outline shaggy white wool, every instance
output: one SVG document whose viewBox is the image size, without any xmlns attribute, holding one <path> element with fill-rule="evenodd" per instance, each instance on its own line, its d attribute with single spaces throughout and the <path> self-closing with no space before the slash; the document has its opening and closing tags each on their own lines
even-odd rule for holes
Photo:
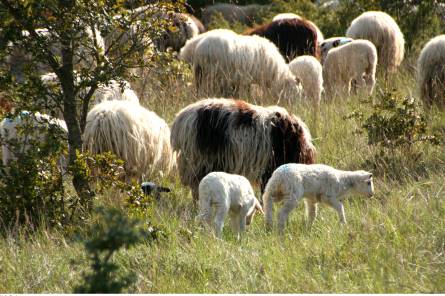
<svg viewBox="0 0 445 296">
<path fill-rule="evenodd" d="M 341 223 L 346 223 L 344 208 L 341 201 L 343 196 L 351 192 L 369 196 L 374 195 L 374 190 L 371 173 L 364 171 L 346 171 L 338 170 L 326 165 L 318 164 L 309 165 L 301 164 L 290 164 L 283 165 L 276 169 L 267 183 L 263 198 L 267 226 L 271 229 L 273 222 L 273 202 L 283 202 L 283 206 L 278 215 L 278 227 L 279 231 L 283 231 L 289 215 L 301 199 L 305 198 L 309 223 L 310 226 L 316 217 L 317 213 L 317 203 L 322 202 L 327 204 L 335 209 L 338 213 Z"/>
<path fill-rule="evenodd" d="M 18 160 L 15 154 L 15 150 L 7 143 L 16 142 L 21 145 L 20 153 L 25 153 L 28 149 L 32 148 L 30 142 L 33 141 L 44 142 L 46 138 L 50 127 L 59 129 L 64 134 L 68 133 L 67 127 L 65 121 L 50 117 L 48 115 L 37 112 L 33 114 L 27 111 L 22 111 L 16 118 L 4 118 L 0 124 L 0 133 L 2 141 L 2 157 L 3 165 L 6 167 L 11 160 Z M 61 166 L 66 165 L 62 156 L 60 162 Z M 23 133 L 23 128 L 26 128 L 26 132 L 30 134 Z M 33 127 L 32 131 L 27 127 Z"/>
<path fill-rule="evenodd" d="M 204 96 L 233 96 L 237 97 L 249 94 L 252 83 L 256 85 L 264 92 L 271 94 L 279 98 L 285 98 L 292 101 L 300 96 L 300 90 L 294 76 L 290 71 L 284 59 L 275 45 L 265 38 L 257 36 L 246 36 L 227 33 L 221 34 L 211 34 L 206 36 L 199 41 L 194 51 L 193 62 L 198 93 Z"/>
<path fill-rule="evenodd" d="M 254 215 L 257 210 L 264 214 L 261 206 L 254 194 L 251 184 L 245 177 L 238 175 L 230 174 L 223 172 L 212 172 L 205 176 L 201 181 L 199 185 L 199 207 L 200 213 L 198 217 L 204 221 L 210 226 L 212 217 L 214 217 L 214 228 L 216 237 L 221 238 L 225 218 L 229 213 L 233 230 L 236 234 L 238 239 L 245 230 L 246 226 L 250 224 Z"/>
<path fill-rule="evenodd" d="M 353 80 L 356 84 L 357 90 L 365 88 L 368 95 L 371 95 L 375 84 L 375 76 L 377 64 L 377 52 L 375 46 L 369 40 L 355 40 L 346 44 L 330 50 L 323 65 L 323 73 L 324 87 L 326 92 L 326 96 L 331 99 L 336 96 L 350 95 L 351 91 L 351 84 Z"/>
<path fill-rule="evenodd" d="M 300 56 L 291 61 L 288 65 L 291 71 L 295 76 L 301 83 L 303 88 L 303 93 L 305 97 L 313 101 L 316 106 L 320 105 L 321 95 L 323 88 L 323 82 L 322 67 L 319 61 L 315 57 L 307 55 L 303 55 L 305 56 Z"/>
<path fill-rule="evenodd" d="M 433 38 L 425 45 L 420 54 L 417 63 L 417 69 L 418 73 L 417 77 L 418 85 L 422 99 L 426 105 L 437 104 L 442 107 L 445 106 L 445 35 L 440 35 Z"/>
<path fill-rule="evenodd" d="M 392 17 L 385 12 L 377 11 L 369 11 L 362 14 L 353 20 L 349 28 L 347 29 L 346 36 L 355 39 L 365 39 L 371 41 L 375 46 L 377 48 L 379 63 L 384 71 L 395 72 L 403 60 L 404 56 L 404 46 L 405 42 L 404 37 L 399 27 Z"/>
<path fill-rule="evenodd" d="M 114 101 L 105 101 L 97 105 L 88 113 L 86 125 L 83 137 L 84 137 L 83 149 L 87 150 L 94 154 L 110 151 L 125 162 L 124 168 L 128 178 L 140 178 L 146 174 L 152 174 L 160 170 L 164 173 L 169 173 L 175 163 L 174 156 L 171 149 L 170 142 L 170 131 L 166 122 L 154 113 L 134 102 L 112 100 Z"/>
</svg>

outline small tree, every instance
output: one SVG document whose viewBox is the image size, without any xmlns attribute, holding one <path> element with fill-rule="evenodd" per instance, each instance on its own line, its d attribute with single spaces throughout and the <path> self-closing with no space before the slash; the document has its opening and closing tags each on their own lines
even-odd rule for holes
<svg viewBox="0 0 445 296">
<path fill-rule="evenodd" d="M 56 109 L 62 113 L 68 127 L 69 165 L 73 171 L 77 158 L 76 152 L 82 149 L 82 132 L 84 128 L 91 98 L 100 84 L 107 84 L 111 79 L 120 80 L 131 77 L 130 69 L 137 67 L 146 68 L 159 54 L 153 50 L 149 55 L 144 54 L 151 45 L 151 41 L 159 35 L 162 28 L 170 24 L 166 21 L 153 16 L 161 10 L 177 10 L 184 2 L 173 4 L 168 1 L 159 1 L 143 10 L 127 11 L 120 0 L 0 0 L 0 58 L 4 58 L 19 50 L 27 57 L 24 69 L 24 83 L 17 83 L 6 66 L 0 67 L 0 95 L 15 103 L 19 109 L 24 107 L 31 111 L 38 110 L 49 106 L 52 110 Z M 85 175 L 72 171 L 74 188 L 86 205 L 93 195 Z M 43 85 L 39 78 L 37 69 L 43 68 L 54 72 L 60 83 L 59 88 L 49 89 Z M 106 49 L 100 46 L 99 34 L 113 36 Z M 121 42 L 128 30 L 132 30 L 132 37 L 124 43 Z M 48 34 L 41 34 L 37 28 L 47 28 Z M 109 33 L 117 31 L 120 33 L 112 35 Z"/>
</svg>

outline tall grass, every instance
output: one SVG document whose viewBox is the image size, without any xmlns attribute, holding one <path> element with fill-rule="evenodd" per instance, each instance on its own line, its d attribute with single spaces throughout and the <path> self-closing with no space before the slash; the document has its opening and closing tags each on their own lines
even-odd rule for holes
<svg viewBox="0 0 445 296">
<path fill-rule="evenodd" d="M 370 199 L 351 196 L 345 203 L 347 225 L 340 226 L 336 212 L 327 207 L 321 207 L 318 218 L 312 229 L 306 228 L 303 205 L 299 205 L 292 214 L 284 236 L 264 231 L 264 218 L 257 215 L 241 243 L 237 241 L 228 227 L 224 228 L 223 240 L 217 240 L 202 230 L 196 223 L 189 189 L 180 184 L 178 176 L 174 174 L 157 180 L 172 187 L 172 193 L 166 194 L 148 210 L 145 217 L 165 229 L 168 237 L 155 244 L 143 244 L 115 255 L 114 260 L 120 265 L 122 272 L 133 271 L 138 275 L 137 285 L 129 292 L 166 293 L 231 293 L 282 292 L 311 293 L 326 292 L 349 293 L 445 292 L 445 150 L 443 146 L 434 147 L 424 143 L 414 147 L 421 155 L 421 159 L 413 159 L 402 151 L 394 155 L 394 161 L 375 174 L 376 197 Z M 0 239 L 0 292 L 29 293 L 52 292 L 72 292 L 88 265 L 82 245 L 70 233 L 42 228 L 33 234 L 12 233 Z M 377 150 L 367 144 L 366 135 L 354 133 L 360 127 L 358 122 L 344 119 L 352 110 L 364 109 L 358 96 L 347 99 L 341 97 L 332 102 L 322 104 L 317 122 L 310 104 L 303 102 L 290 105 L 283 101 L 284 106 L 307 122 L 313 134 L 318 153 L 317 161 L 342 169 L 369 169 Z M 154 83 L 146 84 L 141 96 L 143 105 L 156 112 L 170 123 L 181 108 L 198 99 L 194 94 L 190 74 L 183 77 L 171 76 L 164 79 L 149 77 Z M 388 83 L 383 83 L 383 77 L 379 77 L 377 88 L 394 87 L 408 94 L 415 89 L 412 68 L 408 61 L 398 75 L 389 77 Z M 429 114 L 429 123 L 434 130 L 445 133 L 445 114 L 433 109 Z M 97 199 L 99 205 L 123 204 L 124 194 L 112 191 Z M 263 104 L 274 104 L 275 98 L 264 98 Z"/>
</svg>

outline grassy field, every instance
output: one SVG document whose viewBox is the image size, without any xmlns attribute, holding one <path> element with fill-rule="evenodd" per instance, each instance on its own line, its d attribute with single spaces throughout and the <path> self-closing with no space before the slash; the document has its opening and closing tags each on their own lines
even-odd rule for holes
<svg viewBox="0 0 445 296">
<path fill-rule="evenodd" d="M 376 196 L 370 199 L 352 196 L 345 202 L 347 225 L 341 226 L 334 210 L 322 206 L 317 220 L 311 230 L 306 227 L 303 203 L 292 214 L 284 237 L 264 231 L 264 218 L 258 215 L 241 242 L 236 241 L 229 228 L 225 228 L 222 242 L 215 239 L 201 230 L 194 220 L 195 215 L 189 190 L 180 184 L 176 175 L 165 177 L 159 181 L 173 188 L 173 192 L 152 206 L 146 215 L 153 223 L 164 228 L 168 236 L 155 244 L 144 243 L 118 253 L 113 259 L 120 267 L 121 272 L 131 271 L 137 273 L 137 283 L 129 292 L 164 293 L 254 293 L 258 292 L 327 293 L 416 293 L 445 292 L 445 147 L 420 144 L 413 149 L 417 156 L 401 151 L 393 154 L 390 161 L 382 164 L 374 156 L 378 149 L 367 145 L 366 135 L 354 133 L 360 124 L 343 118 L 354 110 L 366 108 L 358 96 L 321 105 L 320 120 L 316 123 L 308 103 L 298 103 L 286 108 L 299 116 L 310 126 L 318 152 L 317 161 L 342 169 L 365 169 L 374 171 Z M 71 292 L 80 281 L 82 272 L 88 269 L 87 256 L 82 243 L 75 239 L 74 235 L 43 227 L 31 235 L 16 233 L 0 238 L 0 293 L 12 292 L 16 293 Z M 196 100 L 189 79 L 170 78 L 144 89 L 142 104 L 154 111 L 171 123 L 177 111 Z M 394 87 L 405 93 L 416 92 L 412 62 L 407 60 L 400 72 L 384 84 L 390 88 Z M 445 113 L 433 109 L 428 115 L 429 125 L 434 130 L 445 134 Z M 122 206 L 123 194 L 114 192 L 99 197 L 96 203 L 108 206 Z M 262 104 L 274 104 L 274 99 L 263 99 Z M 377 90 L 385 86 L 379 76 Z"/>
</svg>

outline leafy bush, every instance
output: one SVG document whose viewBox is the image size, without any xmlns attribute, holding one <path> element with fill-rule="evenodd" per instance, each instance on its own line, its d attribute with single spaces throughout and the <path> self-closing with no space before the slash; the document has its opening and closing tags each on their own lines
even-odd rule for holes
<svg viewBox="0 0 445 296">
<path fill-rule="evenodd" d="M 132 272 L 125 274 L 120 274 L 118 265 L 112 262 L 113 255 L 123 248 L 127 249 L 145 240 L 152 242 L 157 239 L 157 230 L 152 228 L 146 229 L 141 228 L 138 221 L 130 218 L 117 209 L 108 209 L 100 208 L 96 210 L 99 215 L 97 223 L 91 228 L 88 234 L 89 239 L 85 243 L 85 247 L 91 262 L 91 272 L 83 273 L 83 283 L 75 288 L 75 293 L 119 293 L 128 288 L 136 282 L 136 275 Z"/>
</svg>

